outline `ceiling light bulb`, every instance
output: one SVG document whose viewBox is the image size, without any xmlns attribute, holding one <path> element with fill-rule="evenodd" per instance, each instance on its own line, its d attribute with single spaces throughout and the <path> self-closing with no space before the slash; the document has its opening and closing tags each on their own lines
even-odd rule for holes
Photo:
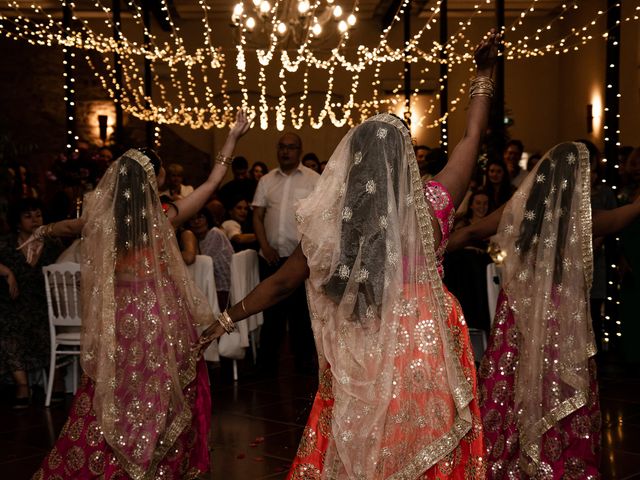
<svg viewBox="0 0 640 480">
<path fill-rule="evenodd" d="M 342 20 L 338 23 L 338 30 L 342 33 L 346 32 L 348 29 L 348 25 L 346 21 Z"/>
<path fill-rule="evenodd" d="M 253 0 L 253 3 L 255 7 L 259 7 L 259 4 L 260 6 L 262 0 Z"/>
<path fill-rule="evenodd" d="M 250 31 L 251 31 L 255 28 L 256 24 L 256 22 L 254 18 L 252 17 L 248 17 L 245 24 L 246 28 Z"/>
<path fill-rule="evenodd" d="M 318 36 L 322 33 L 322 28 L 320 24 L 318 23 L 314 23 L 312 30 L 313 34 L 317 37 Z"/>
<path fill-rule="evenodd" d="M 269 2 L 265 0 L 264 0 L 260 3 L 260 7 L 259 8 L 261 13 L 264 14 L 268 13 L 271 9 L 271 6 Z"/>
<path fill-rule="evenodd" d="M 287 27 L 285 23 L 281 22 L 277 24 L 277 31 L 280 35 L 284 35 L 286 33 L 287 29 Z"/>
<path fill-rule="evenodd" d="M 340 5 L 336 5 L 333 10 L 333 14 L 335 18 L 339 18 L 342 16 L 343 12 L 342 8 Z"/>
<path fill-rule="evenodd" d="M 347 24 L 348 22 L 349 26 L 354 26 L 356 23 L 356 17 L 354 14 L 350 14 L 347 19 Z"/>
<path fill-rule="evenodd" d="M 238 17 L 242 15 L 243 11 L 243 5 L 242 3 L 238 3 L 234 6 L 233 15 L 234 17 Z"/>
<path fill-rule="evenodd" d="M 310 4 L 308 0 L 303 0 L 298 3 L 298 9 L 299 13 L 304 14 L 310 9 Z"/>
</svg>

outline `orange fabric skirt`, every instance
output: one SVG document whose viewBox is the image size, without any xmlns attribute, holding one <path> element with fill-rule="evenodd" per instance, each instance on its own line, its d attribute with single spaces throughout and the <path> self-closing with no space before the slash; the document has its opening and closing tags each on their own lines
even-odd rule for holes
<svg viewBox="0 0 640 480">
<path fill-rule="evenodd" d="M 466 377 L 473 380 L 473 401 L 469 404 L 473 422 L 470 430 L 453 451 L 439 460 L 436 464 L 421 475 L 421 479 L 441 479 L 445 478 L 465 480 L 472 479 L 484 479 L 486 469 L 483 459 L 484 449 L 481 418 L 476 393 L 476 374 L 472 350 L 467 327 L 458 302 L 449 292 L 453 307 L 447 323 L 456 344 L 456 353 L 459 357 Z M 332 374 L 329 366 L 320 375 L 319 387 L 299 447 L 288 476 L 288 480 L 314 480 L 322 478 L 325 456 L 331 436 L 332 422 L 332 412 L 334 401 L 332 390 Z"/>
</svg>

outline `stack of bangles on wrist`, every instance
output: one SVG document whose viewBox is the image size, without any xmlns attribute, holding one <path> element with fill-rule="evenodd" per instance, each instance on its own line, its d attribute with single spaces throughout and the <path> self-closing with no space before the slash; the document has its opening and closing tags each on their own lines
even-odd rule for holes
<svg viewBox="0 0 640 480">
<path fill-rule="evenodd" d="M 230 166 L 232 162 L 232 157 L 228 157 L 221 154 L 223 153 L 219 152 L 216 157 L 215 159 L 215 163 L 218 163 L 225 166 Z"/>
<path fill-rule="evenodd" d="M 41 240 L 45 238 L 49 238 L 53 236 L 53 228 L 55 224 L 55 222 L 40 227 L 35 230 L 34 235 L 38 240 Z"/>
<path fill-rule="evenodd" d="M 225 310 L 217 316 L 217 320 L 226 332 L 226 333 L 230 334 L 236 330 L 236 326 L 229 315 L 227 311 Z"/>
<path fill-rule="evenodd" d="M 494 82 L 491 78 L 484 76 L 476 76 L 471 82 L 469 94 L 470 98 L 477 96 L 483 96 L 487 97 L 492 98 L 494 94 L 494 90 L 495 86 Z"/>
</svg>

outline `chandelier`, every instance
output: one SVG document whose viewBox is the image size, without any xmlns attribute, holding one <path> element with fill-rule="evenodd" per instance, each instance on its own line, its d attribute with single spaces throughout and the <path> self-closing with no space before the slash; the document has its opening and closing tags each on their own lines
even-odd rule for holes
<svg viewBox="0 0 640 480">
<path fill-rule="evenodd" d="M 357 19 L 354 13 L 348 13 L 334 0 L 318 0 L 314 1 L 304 0 L 273 0 L 273 4 L 268 0 L 248 0 L 237 3 L 234 7 L 231 18 L 234 26 L 242 31 L 254 42 L 264 45 L 296 46 L 312 41 L 320 41 L 336 34 L 343 35 L 356 24 Z"/>
</svg>

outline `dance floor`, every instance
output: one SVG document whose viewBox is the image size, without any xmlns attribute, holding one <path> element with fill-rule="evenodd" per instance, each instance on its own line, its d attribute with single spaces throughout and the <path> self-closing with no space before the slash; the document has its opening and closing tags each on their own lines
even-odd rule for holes
<svg viewBox="0 0 640 480">
<path fill-rule="evenodd" d="M 230 480 L 265 479 L 283 479 L 296 450 L 312 401 L 317 383 L 313 377 L 296 375 L 286 372 L 275 379 L 264 380 L 241 373 L 240 381 L 236 384 L 221 382 L 219 369 L 212 369 L 213 407 L 214 411 L 210 437 L 212 472 L 207 478 Z M 640 371 L 605 365 L 600 370 L 600 381 L 603 424 L 603 452 L 602 473 L 604 479 L 640 479 Z M 29 479 L 53 442 L 64 422 L 70 403 L 70 397 L 64 405 L 45 409 L 36 395 L 33 406 L 26 410 L 14 411 L 9 407 L 10 393 L 5 389 L 1 392 L 0 417 L 0 478 L 14 480 Z"/>
</svg>

